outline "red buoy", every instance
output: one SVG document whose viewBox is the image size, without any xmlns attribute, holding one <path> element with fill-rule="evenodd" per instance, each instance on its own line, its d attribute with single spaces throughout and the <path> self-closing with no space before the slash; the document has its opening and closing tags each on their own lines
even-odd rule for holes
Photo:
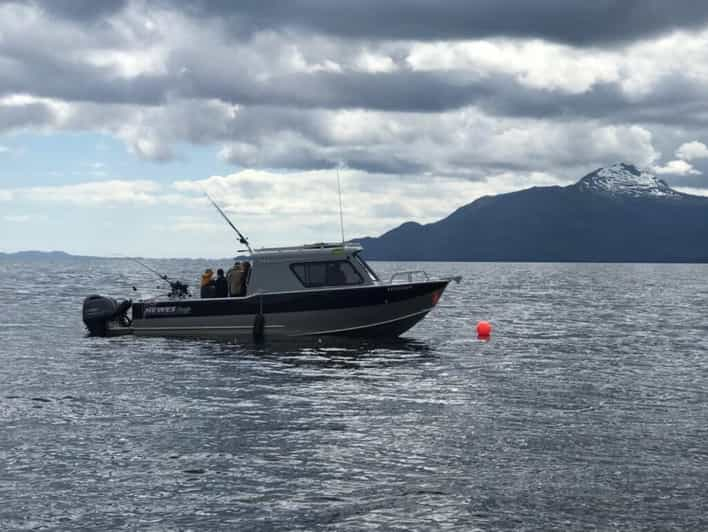
<svg viewBox="0 0 708 532">
<path fill-rule="evenodd" d="M 483 338 L 488 338 L 491 334 L 492 328 L 491 324 L 487 321 L 479 321 L 476 328 L 478 337 Z"/>
</svg>

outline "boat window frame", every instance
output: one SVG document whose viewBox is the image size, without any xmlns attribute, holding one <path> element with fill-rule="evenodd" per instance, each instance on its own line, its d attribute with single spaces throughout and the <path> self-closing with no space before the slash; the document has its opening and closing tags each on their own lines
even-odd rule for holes
<svg viewBox="0 0 708 532">
<path fill-rule="evenodd" d="M 364 280 L 360 273 L 348 259 L 338 259 L 336 260 L 328 260 L 297 262 L 290 263 L 289 267 L 294 276 L 295 276 L 303 287 L 308 288 L 321 288 L 358 286 L 364 284 Z M 306 279 L 302 279 L 300 275 L 296 270 L 296 267 L 301 266 L 305 268 L 304 272 L 306 277 L 309 277 L 308 265 L 315 264 L 322 264 L 326 265 L 331 264 L 340 264 L 343 263 L 347 264 L 359 281 L 354 283 L 332 284 L 309 284 Z"/>
<path fill-rule="evenodd" d="M 371 280 L 376 282 L 381 281 L 379 277 L 376 273 L 364 259 L 360 256 L 360 252 L 357 252 L 352 255 L 364 269 L 371 279 Z"/>
</svg>

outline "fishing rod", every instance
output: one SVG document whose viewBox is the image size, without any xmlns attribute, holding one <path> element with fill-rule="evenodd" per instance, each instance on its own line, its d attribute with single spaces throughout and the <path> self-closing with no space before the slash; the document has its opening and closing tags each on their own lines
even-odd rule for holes
<svg viewBox="0 0 708 532">
<path fill-rule="evenodd" d="M 239 242 L 245 245 L 250 253 L 253 254 L 253 251 L 246 237 L 240 232 L 223 211 L 205 190 L 203 189 L 204 194 L 208 198 L 211 203 L 217 210 L 239 237 Z"/>
<path fill-rule="evenodd" d="M 183 298 L 189 296 L 188 285 L 179 281 L 173 281 L 165 274 L 163 274 L 137 259 L 133 257 L 128 257 L 128 259 L 133 261 L 140 265 L 144 268 L 158 276 L 162 280 L 168 283 L 171 289 L 169 296 L 172 298 Z"/>
<path fill-rule="evenodd" d="M 170 282 L 168 277 L 166 274 L 162 274 L 156 270 L 146 264 L 142 262 L 136 258 L 132 257 L 128 257 L 130 261 L 131 260 L 135 262 L 156 275 L 161 279 L 169 283 Z"/>
</svg>

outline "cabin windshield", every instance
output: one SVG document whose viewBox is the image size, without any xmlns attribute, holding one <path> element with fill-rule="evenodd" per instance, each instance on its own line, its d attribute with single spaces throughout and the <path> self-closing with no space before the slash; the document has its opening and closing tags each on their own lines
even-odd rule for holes
<svg viewBox="0 0 708 532">
<path fill-rule="evenodd" d="M 344 260 L 338 260 L 336 261 L 326 261 L 299 263 L 295 263 L 290 265 L 291 270 L 299 280 L 303 286 L 307 287 L 340 286 L 363 284 L 363 279 L 360 275 L 348 261 Z"/>
<path fill-rule="evenodd" d="M 379 281 L 379 278 L 372 268 L 368 264 L 363 258 L 359 256 L 359 253 L 354 253 L 353 257 L 363 268 L 366 272 L 372 281 Z"/>
</svg>

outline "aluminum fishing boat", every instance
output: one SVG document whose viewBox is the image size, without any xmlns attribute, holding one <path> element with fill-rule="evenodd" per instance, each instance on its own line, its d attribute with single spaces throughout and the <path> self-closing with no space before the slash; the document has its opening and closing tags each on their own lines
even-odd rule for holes
<svg viewBox="0 0 708 532">
<path fill-rule="evenodd" d="M 134 302 L 127 300 L 121 302 L 104 296 L 89 296 L 84 302 L 83 317 L 90 334 L 98 336 L 115 336 L 127 334 L 142 336 L 224 337 L 240 340 L 340 335 L 364 337 L 397 337 L 423 319 L 436 305 L 449 283 L 460 278 L 433 278 L 423 271 L 407 271 L 395 273 L 389 280 L 382 280 L 361 256 L 362 247 L 355 243 L 322 243 L 293 247 L 253 249 L 244 259 L 252 265 L 245 281 L 246 295 L 235 297 L 205 298 L 190 297 L 183 283 L 171 282 L 172 291 L 168 296 Z"/>
</svg>

